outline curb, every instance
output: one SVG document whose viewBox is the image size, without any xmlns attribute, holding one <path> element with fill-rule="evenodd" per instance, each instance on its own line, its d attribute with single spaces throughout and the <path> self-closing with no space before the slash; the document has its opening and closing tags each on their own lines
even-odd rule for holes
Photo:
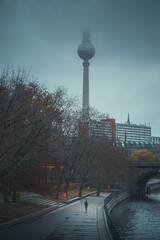
<svg viewBox="0 0 160 240">
<path fill-rule="evenodd" d="M 102 209 L 103 212 L 104 222 L 106 229 L 107 232 L 109 236 L 109 240 L 113 240 L 113 237 L 112 236 L 109 228 L 107 219 L 106 214 L 104 209 L 104 205 Z"/>
<path fill-rule="evenodd" d="M 57 207 L 48 207 L 43 209 L 30 214 L 28 214 L 24 216 L 14 219 L 8 221 L 0 224 L 0 230 L 2 230 L 6 228 L 17 224 L 25 221 L 32 218 L 37 217 L 50 212 L 59 208 L 59 206 L 55 206 Z M 87 194 L 82 195 L 82 197 L 78 197 L 68 200 L 65 202 L 63 202 L 67 204 L 66 206 L 81 199 L 81 198 L 96 194 L 98 192 L 96 191 L 95 191 Z"/>
<path fill-rule="evenodd" d="M 85 197 L 87 197 L 91 195 L 93 195 L 97 193 L 97 191 L 96 191 L 82 195 L 82 197 L 76 197 L 68 200 L 63 203 L 65 203 L 69 204 L 79 200 Z"/>
</svg>

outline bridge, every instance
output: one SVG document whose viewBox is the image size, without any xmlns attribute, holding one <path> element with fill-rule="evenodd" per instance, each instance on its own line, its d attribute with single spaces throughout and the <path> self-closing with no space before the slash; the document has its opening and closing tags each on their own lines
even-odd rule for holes
<svg viewBox="0 0 160 240">
<path fill-rule="evenodd" d="M 137 161 L 131 161 L 129 164 L 129 166 L 131 169 L 133 175 L 135 188 L 134 190 L 134 194 L 139 195 L 143 195 L 145 194 L 145 190 L 146 184 L 150 179 L 160 174 L 160 161 L 155 162 Z"/>
</svg>

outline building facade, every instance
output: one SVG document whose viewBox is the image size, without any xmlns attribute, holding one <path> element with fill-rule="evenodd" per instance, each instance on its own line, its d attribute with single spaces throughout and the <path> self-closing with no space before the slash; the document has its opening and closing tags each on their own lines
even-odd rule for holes
<svg viewBox="0 0 160 240">
<path fill-rule="evenodd" d="M 102 119 L 101 121 L 93 120 L 90 121 L 90 128 L 89 126 L 90 131 L 90 135 L 98 137 L 102 137 L 106 136 L 110 138 L 111 139 L 115 139 L 115 119 Z"/>
<path fill-rule="evenodd" d="M 160 137 L 158 137 L 153 136 L 152 135 L 151 140 L 154 144 L 160 144 Z"/>
<path fill-rule="evenodd" d="M 133 124 L 126 122 L 128 123 L 117 123 L 116 126 L 116 138 L 121 141 L 125 142 L 126 141 L 136 141 L 145 142 L 151 140 L 151 128 L 152 127 L 141 124 L 140 125 L 134 124 Z"/>
<path fill-rule="evenodd" d="M 153 136 L 152 135 L 151 140 L 153 143 L 154 144 L 155 144 L 157 152 L 157 153 L 159 156 L 160 159 L 160 137 L 157 137 Z"/>
</svg>

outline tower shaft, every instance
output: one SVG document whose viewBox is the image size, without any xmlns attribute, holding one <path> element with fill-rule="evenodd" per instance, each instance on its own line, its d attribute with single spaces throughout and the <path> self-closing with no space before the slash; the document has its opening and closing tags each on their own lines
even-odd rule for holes
<svg viewBox="0 0 160 240">
<path fill-rule="evenodd" d="M 83 92 L 82 107 L 82 121 L 88 121 L 89 119 L 89 65 L 90 65 L 88 60 L 84 60 L 83 65 Z"/>
</svg>

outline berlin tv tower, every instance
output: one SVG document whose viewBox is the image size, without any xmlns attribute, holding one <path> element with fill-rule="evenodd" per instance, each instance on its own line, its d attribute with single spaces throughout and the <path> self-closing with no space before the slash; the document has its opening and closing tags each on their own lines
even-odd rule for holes
<svg viewBox="0 0 160 240">
<path fill-rule="evenodd" d="M 95 52 L 95 48 L 92 43 L 91 45 L 90 38 L 90 32 L 88 29 L 84 29 L 83 32 L 83 39 L 82 43 L 78 46 L 77 52 L 79 57 L 84 60 L 83 63 L 83 91 L 82 108 L 82 122 L 86 122 L 89 121 L 89 64 L 90 66 L 89 59 L 90 59 L 94 56 Z"/>
</svg>

